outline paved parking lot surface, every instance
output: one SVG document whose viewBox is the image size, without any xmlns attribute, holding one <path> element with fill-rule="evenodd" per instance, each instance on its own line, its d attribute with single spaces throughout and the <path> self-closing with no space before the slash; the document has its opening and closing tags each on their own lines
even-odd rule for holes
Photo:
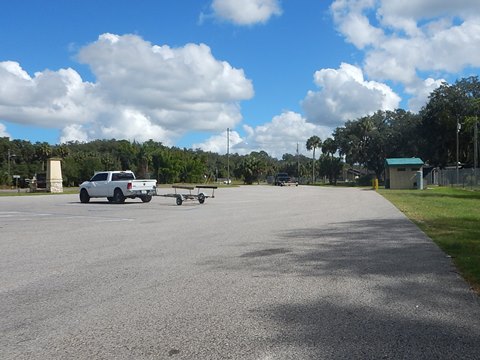
<svg viewBox="0 0 480 360">
<path fill-rule="evenodd" d="M 81 205 L 76 195 L 0 197 L 0 359 L 388 359 L 480 359 L 480 299 L 457 274 L 449 258 L 393 206 L 373 191 L 331 188 L 254 186 L 217 190 L 215 199 L 207 199 L 203 205 L 191 201 L 177 207 L 173 198 L 157 197 L 145 204 L 138 200 L 129 200 L 123 205 L 109 204 L 104 200 Z"/>
</svg>

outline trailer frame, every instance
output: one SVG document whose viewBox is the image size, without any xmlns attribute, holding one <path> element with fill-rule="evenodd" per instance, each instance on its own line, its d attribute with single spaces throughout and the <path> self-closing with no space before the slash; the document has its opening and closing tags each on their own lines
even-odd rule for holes
<svg viewBox="0 0 480 360">
<path fill-rule="evenodd" d="M 197 201 L 201 204 L 203 204 L 207 198 L 215 198 L 215 191 L 218 187 L 217 186 L 205 185 L 188 186 L 182 185 L 172 185 L 173 190 L 174 188 L 174 193 L 162 194 L 155 194 L 158 196 L 168 197 L 172 197 L 176 199 L 176 204 L 180 206 L 185 201 Z M 201 191 L 203 189 L 212 189 L 211 195 L 208 195 Z M 180 193 L 178 189 L 184 190 L 188 190 L 188 193 Z M 191 193 L 197 188 L 197 193 Z"/>
</svg>

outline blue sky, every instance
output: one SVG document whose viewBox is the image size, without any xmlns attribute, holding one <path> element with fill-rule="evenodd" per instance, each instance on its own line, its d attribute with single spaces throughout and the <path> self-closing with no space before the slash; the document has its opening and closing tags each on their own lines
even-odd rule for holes
<svg viewBox="0 0 480 360">
<path fill-rule="evenodd" d="M 387 0 L 241 0 L 145 0 L 138 2 L 122 0 L 44 1 L 4 1 L 0 6 L 0 136 L 53 143 L 114 138 L 141 141 L 152 139 L 171 146 L 192 147 L 224 153 L 226 149 L 226 127 L 230 128 L 231 151 L 242 153 L 263 150 L 274 156 L 295 152 L 298 142 L 302 153 L 308 154 L 304 146 L 307 138 L 314 134 L 326 139 L 334 128 L 349 120 L 383 109 L 401 108 L 417 111 L 424 105 L 429 93 L 443 81 L 452 82 L 464 76 L 477 75 L 480 64 L 480 6 L 476 0 L 418 0 L 414 2 Z"/>
</svg>

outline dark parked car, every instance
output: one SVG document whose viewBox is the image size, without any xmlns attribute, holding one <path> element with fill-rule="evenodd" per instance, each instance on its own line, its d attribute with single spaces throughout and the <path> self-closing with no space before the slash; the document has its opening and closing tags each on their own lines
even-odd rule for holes
<svg viewBox="0 0 480 360">
<path fill-rule="evenodd" d="M 279 186 L 289 185 L 293 182 L 291 177 L 286 173 L 279 173 L 275 175 L 274 185 Z"/>
</svg>

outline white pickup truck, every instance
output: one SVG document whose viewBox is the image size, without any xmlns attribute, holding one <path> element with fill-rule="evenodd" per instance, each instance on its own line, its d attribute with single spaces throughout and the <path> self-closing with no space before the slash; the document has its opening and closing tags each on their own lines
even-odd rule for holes
<svg viewBox="0 0 480 360">
<path fill-rule="evenodd" d="M 135 179 L 134 173 L 130 171 L 104 171 L 102 172 L 96 172 L 90 180 L 83 182 L 80 186 L 80 191 L 79 195 L 81 203 L 88 203 L 91 198 L 97 198 L 106 197 L 109 202 L 120 203 L 124 203 L 126 198 L 140 198 L 144 202 L 150 202 L 152 198 L 156 193 L 156 180 Z"/>
</svg>

